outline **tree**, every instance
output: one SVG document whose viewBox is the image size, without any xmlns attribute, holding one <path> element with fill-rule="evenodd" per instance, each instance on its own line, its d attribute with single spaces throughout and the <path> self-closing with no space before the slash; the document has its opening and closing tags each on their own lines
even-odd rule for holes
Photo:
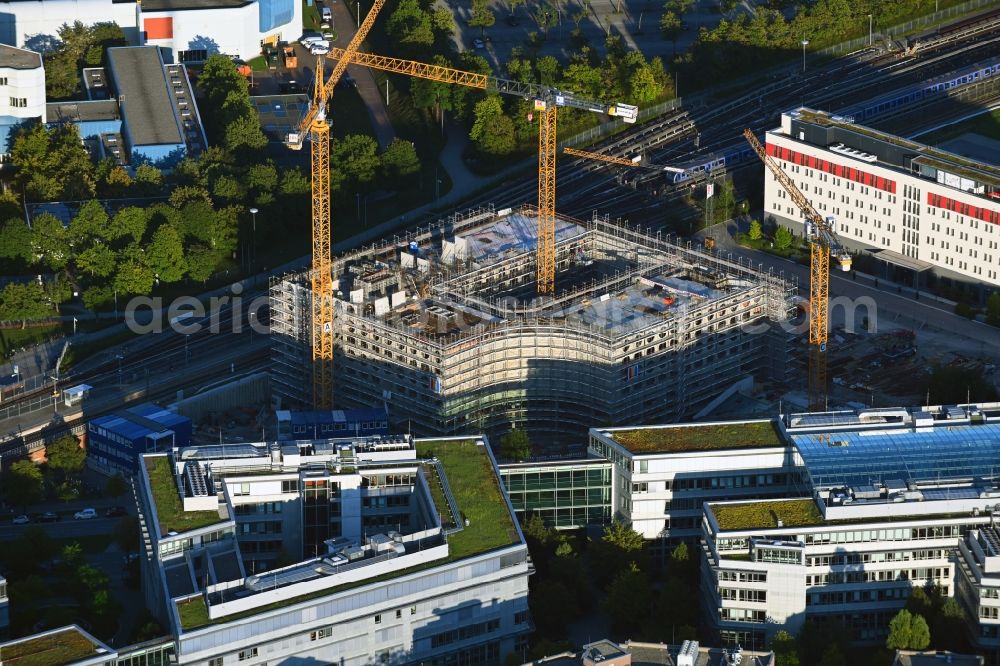
<svg viewBox="0 0 1000 666">
<path fill-rule="evenodd" d="M 453 32 L 456 26 L 452 12 L 445 8 L 439 7 L 434 9 L 430 14 L 433 31 L 449 34 Z"/>
<path fill-rule="evenodd" d="M 153 195 L 159 193 L 162 186 L 162 173 L 158 168 L 148 163 L 143 162 L 135 170 L 135 184 L 138 189 L 137 193 L 144 196 Z"/>
<path fill-rule="evenodd" d="M 782 250 L 787 249 L 791 245 L 793 238 L 791 233 L 786 226 L 778 226 L 775 232 L 774 239 L 774 244 L 776 248 Z"/>
<path fill-rule="evenodd" d="M 648 576 L 633 562 L 614 578 L 606 591 L 603 604 L 610 617 L 612 629 L 617 633 L 631 636 L 636 635 L 648 614 L 650 582 Z"/>
<path fill-rule="evenodd" d="M 676 44 L 681 28 L 681 21 L 678 15 L 671 11 L 666 11 L 662 16 L 660 22 L 660 31 L 664 38 L 670 40 L 673 44 L 673 53 L 676 58 Z"/>
<path fill-rule="evenodd" d="M 87 451 L 81 447 L 80 443 L 73 435 L 64 435 L 46 446 L 46 458 L 49 467 L 61 473 L 64 477 L 77 474 L 83 470 L 86 460 Z"/>
<path fill-rule="evenodd" d="M 910 649 L 921 650 L 927 647 L 930 639 L 928 627 L 926 621 L 922 616 L 913 614 L 904 608 L 892 618 L 889 625 L 889 632 L 886 642 L 886 647 L 893 649 Z"/>
<path fill-rule="evenodd" d="M 41 499 L 43 486 L 43 475 L 39 466 L 29 460 L 19 460 L 10 465 L 5 476 L 4 488 L 7 501 L 12 504 L 16 504 L 25 508 L 29 505 L 37 502 Z"/>
<path fill-rule="evenodd" d="M 775 635 L 772 641 L 771 649 L 775 656 L 776 666 L 799 666 L 799 660 L 797 644 L 793 636 L 784 630 L 780 630 Z"/>
<path fill-rule="evenodd" d="M 381 156 L 381 169 L 383 177 L 387 182 L 394 184 L 394 189 L 402 189 L 402 185 L 420 170 L 420 162 L 413 143 L 396 137 Z"/>
<path fill-rule="evenodd" d="M 98 244 L 90 247 L 80 253 L 76 258 L 76 264 L 79 269 L 92 276 L 101 277 L 107 277 L 113 273 L 117 262 L 117 255 L 109 246 L 102 244 Z"/>
<path fill-rule="evenodd" d="M 468 22 L 471 27 L 481 27 L 481 36 L 485 37 L 485 30 L 495 24 L 495 16 L 489 6 L 488 0 L 472 0 L 471 16 Z"/>
<path fill-rule="evenodd" d="M 431 15 L 422 8 L 418 0 L 401 0 L 389 18 L 387 24 L 387 32 L 393 40 L 404 46 L 419 50 L 434 45 L 434 22 Z"/>
<path fill-rule="evenodd" d="M 995 326 L 1000 326 L 1000 292 L 993 292 L 988 298 L 986 302 L 986 318 L 988 323 Z"/>
<path fill-rule="evenodd" d="M 146 265 L 155 273 L 155 278 L 166 283 L 177 282 L 182 278 L 187 270 L 181 236 L 177 230 L 171 224 L 163 224 L 153 235 L 145 255 Z"/>
<path fill-rule="evenodd" d="M 911 635 L 909 648 L 915 650 L 924 650 L 930 643 L 930 631 L 927 622 L 923 616 L 919 615 L 914 615 L 911 624 Z"/>
<path fill-rule="evenodd" d="M 373 137 L 366 135 L 348 135 L 334 144 L 331 164 L 335 165 L 332 171 L 339 172 L 339 177 L 342 181 L 351 185 L 352 189 L 363 190 L 369 187 L 373 184 L 380 165 L 380 160 L 378 154 L 378 145 Z"/>
<path fill-rule="evenodd" d="M 201 244 L 193 244 L 188 250 L 186 257 L 189 277 L 194 280 L 202 283 L 207 282 L 214 272 L 217 261 L 217 257 L 216 253 L 206 246 Z"/>
<path fill-rule="evenodd" d="M 757 219 L 751 220 L 748 235 L 749 239 L 755 241 L 759 241 L 763 236 L 761 224 Z"/>
<path fill-rule="evenodd" d="M 129 486 L 120 473 L 117 473 L 109 478 L 105 485 L 105 494 L 117 500 L 122 496 L 128 492 Z"/>
<path fill-rule="evenodd" d="M 542 32 L 543 36 L 547 38 L 548 30 L 554 26 L 558 19 L 558 11 L 550 4 L 541 2 L 537 5 L 533 17 L 538 27 Z"/>
<path fill-rule="evenodd" d="M 514 428 L 507 433 L 501 438 L 501 455 L 504 459 L 512 461 L 524 461 L 531 457 L 532 453 L 532 446 L 527 434 L 524 430 Z"/>
<path fill-rule="evenodd" d="M 253 151 L 261 149 L 267 144 L 267 139 L 262 130 L 258 115 L 241 114 L 225 126 L 225 137 L 224 141 L 226 149 L 233 152 L 248 151 Z"/>
<path fill-rule="evenodd" d="M 538 74 L 539 84 L 550 86 L 556 84 L 560 73 L 560 65 L 558 60 L 554 56 L 548 55 L 536 59 L 535 68 Z"/>
<path fill-rule="evenodd" d="M 997 393 L 992 383 L 985 379 L 981 369 L 956 366 L 934 366 L 930 374 L 925 381 L 921 391 L 921 395 L 930 395 L 931 404 L 953 404 L 964 403 L 970 400 L 975 401 L 991 401 L 996 399 Z"/>
<path fill-rule="evenodd" d="M 634 69 L 629 76 L 628 81 L 629 99 L 636 104 L 644 104 L 652 101 L 662 93 L 663 87 L 656 79 L 653 69 L 649 65 L 643 64 Z"/>
<path fill-rule="evenodd" d="M 66 266 L 71 256 L 71 247 L 69 241 L 69 235 L 61 221 L 51 214 L 44 212 L 35 216 L 32 222 L 31 246 L 32 252 L 37 259 L 53 270 L 60 270 Z"/>
<path fill-rule="evenodd" d="M 15 218 L 6 221 L 0 229 L 0 258 L 28 264 L 34 263 L 36 258 L 31 251 L 31 230 L 23 219 Z"/>
<path fill-rule="evenodd" d="M 45 293 L 43 286 L 33 279 L 30 283 L 8 283 L 0 293 L 0 320 L 9 321 L 21 321 L 23 329 L 29 320 L 40 319 L 52 314 L 53 309 Z"/>
<path fill-rule="evenodd" d="M 509 0 L 510 15 L 514 16 L 515 11 L 518 6 L 527 6 L 527 0 Z"/>
<path fill-rule="evenodd" d="M 501 156 L 511 153 L 514 149 L 515 145 L 513 121 L 503 113 L 501 102 L 498 96 L 490 95 L 475 105 L 475 119 L 470 133 L 470 137 L 480 151 L 488 155 Z"/>
</svg>

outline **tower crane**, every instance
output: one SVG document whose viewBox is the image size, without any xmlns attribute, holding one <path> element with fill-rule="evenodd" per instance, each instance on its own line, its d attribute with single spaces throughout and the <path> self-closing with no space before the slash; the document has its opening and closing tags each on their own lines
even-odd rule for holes
<svg viewBox="0 0 1000 666">
<path fill-rule="evenodd" d="M 330 155 L 330 125 L 327 119 L 327 104 L 350 61 L 349 56 L 334 64 L 333 71 L 324 83 L 324 60 L 319 57 L 314 74 L 314 87 L 312 105 L 300 123 L 297 133 L 287 137 L 291 148 L 301 148 L 301 141 L 308 132 L 311 139 L 311 163 L 312 225 L 311 304 L 312 396 L 315 409 L 331 409 L 333 400 L 333 321 L 331 231 L 329 159 Z M 373 0 L 372 7 L 343 51 L 347 54 L 355 53 L 369 32 L 385 0 Z"/>
<path fill-rule="evenodd" d="M 842 271 L 851 271 L 852 257 L 840 243 L 834 231 L 835 217 L 822 217 L 777 163 L 766 151 L 749 127 L 742 133 L 755 152 L 796 204 L 805 218 L 805 235 L 810 244 L 810 282 L 809 333 L 810 354 L 809 359 L 809 406 L 811 411 L 825 409 L 827 390 L 827 360 L 826 356 L 829 328 L 829 265 L 831 253 L 837 260 Z"/>
<path fill-rule="evenodd" d="M 644 163 L 641 155 L 628 158 L 614 156 L 567 147 L 562 150 L 564 154 L 580 158 L 606 162 L 607 163 L 630 167 L 637 167 L 651 170 L 662 171 L 666 171 L 674 173 L 683 173 L 684 169 L 668 166 L 662 166 Z"/>
<path fill-rule="evenodd" d="M 540 112 L 538 170 L 538 235 L 536 255 L 536 282 L 539 295 L 554 294 L 556 254 L 555 249 L 555 204 L 557 139 L 556 128 L 558 107 L 566 106 L 619 117 L 629 124 L 637 120 L 638 107 L 622 104 L 609 104 L 587 100 L 550 86 L 512 81 L 488 75 L 396 58 L 357 52 L 348 53 L 346 49 L 332 49 L 327 57 L 342 62 L 350 62 L 374 69 L 445 83 L 470 87 L 535 100 L 535 108 Z"/>
</svg>

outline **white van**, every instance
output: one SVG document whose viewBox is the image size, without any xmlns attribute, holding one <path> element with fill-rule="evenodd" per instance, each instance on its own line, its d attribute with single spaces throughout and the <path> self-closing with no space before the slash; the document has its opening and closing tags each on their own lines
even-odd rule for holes
<svg viewBox="0 0 1000 666">
<path fill-rule="evenodd" d="M 321 12 L 321 17 L 323 22 L 329 22 L 333 20 L 332 13 L 332 9 L 328 6 L 323 6 Z"/>
</svg>

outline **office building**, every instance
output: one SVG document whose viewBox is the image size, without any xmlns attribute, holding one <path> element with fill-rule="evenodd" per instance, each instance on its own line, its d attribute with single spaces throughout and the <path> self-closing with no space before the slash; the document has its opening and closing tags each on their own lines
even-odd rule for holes
<svg viewBox="0 0 1000 666">
<path fill-rule="evenodd" d="M 695 542 L 701 535 L 702 507 L 705 502 L 735 498 L 758 499 L 789 496 L 801 487 L 805 477 L 801 459 L 791 442 L 785 438 L 777 419 L 613 428 L 591 428 L 589 436 L 589 453 L 610 460 L 614 470 L 612 497 L 614 517 L 628 522 L 652 544 L 654 550 L 663 552 L 680 541 Z"/>
<path fill-rule="evenodd" d="M 10 609 L 9 598 L 7 592 L 7 581 L 5 577 L 0 576 L 0 638 L 4 637 L 8 634 L 10 623 Z"/>
<path fill-rule="evenodd" d="M 807 474 L 808 486 L 797 496 L 759 501 L 718 501 L 704 504 L 702 589 L 705 618 L 724 645 L 765 646 L 780 628 L 796 634 L 806 619 L 842 626 L 860 643 L 884 643 L 890 619 L 904 606 L 913 587 L 937 585 L 945 595 L 954 596 L 959 547 L 971 551 L 988 539 L 1000 495 L 996 462 L 1000 455 L 1000 404 L 882 409 L 787 416 L 779 425 L 784 435 L 794 446 Z M 970 590 L 991 587 L 988 575 L 980 584 L 972 575 L 967 584 Z M 973 634 L 982 631 L 982 625 L 973 624 Z"/>
<path fill-rule="evenodd" d="M 871 255 L 883 265 L 881 270 L 895 280 L 916 286 L 967 286 L 984 296 L 1000 285 L 1000 166 L 980 162 L 854 123 L 846 118 L 804 108 L 782 114 L 781 126 L 766 133 L 766 150 L 822 215 L 835 218 L 835 230 L 847 250 Z M 765 215 L 801 234 L 804 228 L 800 211 L 772 174 L 765 174 Z"/>
<path fill-rule="evenodd" d="M 0 643 L 0 664 L 15 666 L 20 664 L 36 666 L 116 666 L 117 652 L 75 624 L 67 626 Z"/>
<path fill-rule="evenodd" d="M 501 478 L 518 519 L 521 523 L 531 516 L 539 516 L 547 527 L 558 529 L 592 528 L 599 531 L 612 521 L 612 465 L 608 460 L 594 458 L 577 460 L 560 460 L 504 464 L 500 465 Z"/>
<path fill-rule="evenodd" d="M 527 602 L 528 559 L 523 537 L 502 489 L 487 441 L 481 437 L 426 440 L 394 437 L 207 446 L 144 456 L 138 486 L 144 544 L 143 585 L 148 608 L 167 625 L 175 641 L 175 664 L 306 661 L 349 666 L 374 663 L 493 664 L 522 649 L 531 625 Z"/>
<path fill-rule="evenodd" d="M 328 438 L 361 437 L 388 435 L 388 413 L 384 407 L 341 410 L 311 411 L 277 410 L 276 415 L 279 441 Z"/>
<path fill-rule="evenodd" d="M 686 640 L 675 645 L 630 641 L 620 644 L 604 639 L 583 645 L 580 653 L 566 652 L 529 662 L 523 666 L 738 666 L 775 666 L 775 655 L 770 652 L 754 652 L 737 647 L 725 648 L 713 648 L 701 646 L 697 640 Z"/>
<path fill-rule="evenodd" d="M 146 403 L 124 409 L 112 414 L 95 418 L 88 423 L 87 430 L 88 461 L 109 473 L 120 473 L 126 476 L 135 474 L 139 466 L 140 456 L 146 453 L 166 451 L 179 447 L 185 447 L 190 444 L 192 432 L 192 420 L 150 403 Z"/>
<path fill-rule="evenodd" d="M 30 120 L 46 121 L 46 112 L 45 73 L 40 53 L 33 51 L 0 44 L 0 165 L 7 160 L 9 147 L 9 136 L 12 129 Z"/>
<path fill-rule="evenodd" d="M 167 62 L 178 63 L 201 62 L 212 54 L 224 54 L 249 60 L 259 54 L 263 42 L 293 41 L 302 35 L 302 4 L 291 0 L 129 0 L 41 0 L 34 2 L 6 0 L 0 4 L 0 43 L 44 51 L 50 49 L 58 40 L 58 29 L 67 21 L 78 20 L 85 24 L 113 21 L 122 27 L 129 44 L 154 46 L 165 51 Z"/>
<path fill-rule="evenodd" d="M 490 207 L 463 212 L 404 238 L 397 237 L 334 260 L 334 394 L 342 407 L 387 403 L 394 424 L 418 433 L 505 432 L 512 426 L 523 428 L 539 443 L 581 442 L 590 425 L 665 422 L 692 415 L 745 376 L 783 380 L 790 336 L 773 323 L 789 318 L 791 285 L 780 277 L 715 257 L 685 245 L 598 217 L 586 222 L 559 216 L 555 222 L 556 292 L 552 298 L 536 299 L 535 270 L 537 219 L 533 208 L 499 210 Z M 272 385 L 282 398 L 302 404 L 310 402 L 311 296 L 305 272 L 271 281 Z"/>
</svg>

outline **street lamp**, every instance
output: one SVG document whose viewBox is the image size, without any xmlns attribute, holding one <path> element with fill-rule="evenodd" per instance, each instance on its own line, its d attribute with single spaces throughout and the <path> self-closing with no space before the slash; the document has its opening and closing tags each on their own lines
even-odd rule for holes
<svg viewBox="0 0 1000 666">
<path fill-rule="evenodd" d="M 806 47 L 810 42 L 804 38 L 801 42 L 803 49 L 803 55 L 802 72 L 805 73 L 806 63 Z"/>
<path fill-rule="evenodd" d="M 252 233 L 251 258 L 251 273 L 253 273 L 255 268 L 255 262 L 256 244 L 255 240 L 256 222 L 256 214 L 260 211 L 255 207 L 251 207 L 249 210 L 252 216 Z"/>
<path fill-rule="evenodd" d="M 869 46 L 873 46 L 873 15 L 868 13 L 869 23 Z"/>
</svg>

